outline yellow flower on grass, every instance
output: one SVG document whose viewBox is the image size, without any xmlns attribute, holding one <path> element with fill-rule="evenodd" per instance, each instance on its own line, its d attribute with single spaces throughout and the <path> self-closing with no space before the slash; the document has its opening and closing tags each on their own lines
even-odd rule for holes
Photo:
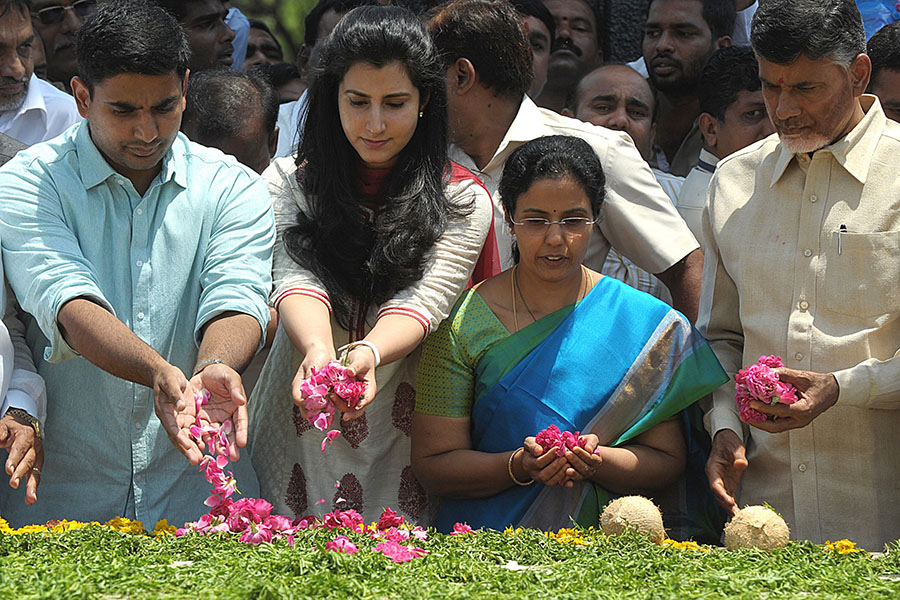
<svg viewBox="0 0 900 600">
<path fill-rule="evenodd" d="M 11 534 L 16 535 L 20 535 L 24 534 L 45 532 L 49 529 L 43 525 L 28 525 L 23 527 L 10 531 Z"/>
<path fill-rule="evenodd" d="M 504 534 L 509 535 L 516 535 L 522 532 L 523 528 L 522 527 L 512 528 L 511 526 L 507 526 L 507 527 L 503 532 Z"/>
<path fill-rule="evenodd" d="M 123 533 L 144 534 L 145 530 L 141 521 L 128 519 L 121 517 L 116 517 L 103 524 L 106 526 Z"/>
<path fill-rule="evenodd" d="M 169 535 L 175 535 L 176 527 L 169 525 L 166 519 L 158 520 L 153 530 L 152 534 L 157 537 Z"/>
<path fill-rule="evenodd" d="M 551 531 L 546 532 L 547 537 L 554 539 L 560 542 L 575 545 L 580 545 L 584 546 L 593 544 L 587 539 L 582 535 L 586 533 L 590 535 L 593 531 L 589 530 L 582 530 L 570 528 L 564 528 L 555 533 Z"/>
<path fill-rule="evenodd" d="M 60 520 L 60 521 L 47 522 L 48 530 L 54 533 L 62 533 L 73 530 L 80 529 L 93 525 L 99 526 L 99 523 L 95 522 L 88 523 L 77 521 Z"/>
<path fill-rule="evenodd" d="M 10 527 L 7 521 L 0 516 L 0 533 L 5 534 L 10 534 L 14 531 Z"/>
<path fill-rule="evenodd" d="M 662 546 L 680 550 L 690 550 L 702 552 L 709 552 L 710 549 L 702 546 L 693 541 L 687 541 L 681 542 L 671 539 L 664 539 L 661 543 Z"/>
<path fill-rule="evenodd" d="M 833 542 L 827 540 L 823 549 L 829 551 L 839 554 L 864 553 L 866 552 L 864 550 L 856 548 L 856 543 L 846 539 Z"/>
</svg>

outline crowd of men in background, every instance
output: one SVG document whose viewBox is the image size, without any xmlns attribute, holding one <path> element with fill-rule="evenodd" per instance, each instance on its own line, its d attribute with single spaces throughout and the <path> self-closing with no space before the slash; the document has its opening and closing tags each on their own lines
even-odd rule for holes
<svg viewBox="0 0 900 600">
<path fill-rule="evenodd" d="M 749 26 L 758 4 L 754 1 L 652 0 L 647 4 L 641 56 L 627 64 L 603 62 L 601 23 L 607 18 L 597 0 L 511 0 L 521 15 L 532 48 L 534 80 L 528 94 L 537 105 L 596 125 L 628 132 L 697 237 L 706 185 L 717 160 L 772 133 L 752 69 L 754 56 L 749 49 Z M 222 149 L 259 172 L 264 168 L 259 148 L 275 144 L 274 156 L 287 156 L 298 144 L 308 81 L 318 46 L 344 14 L 358 5 L 375 4 L 377 0 L 322 0 L 306 15 L 304 41 L 293 62 L 266 22 L 248 18 L 224 0 L 158 1 L 183 24 L 191 50 L 190 73 L 208 72 L 193 94 L 198 117 L 188 127 L 219 121 L 210 131 L 189 130 L 203 143 Z M 0 132 L 26 145 L 53 138 L 80 119 L 71 94 L 71 80 L 76 74 L 73 36 L 96 7 L 97 0 L 32 0 L 29 15 L 9 4 L 0 17 L 4 85 L 0 89 Z M 867 47 L 874 71 L 868 91 L 878 96 L 889 118 L 900 119 L 900 57 L 898 25 L 891 23 L 871 38 Z M 401 0 L 395 3 L 423 13 L 435 3 L 425 0 Z M 277 100 L 279 134 L 271 120 L 271 99 Z M 662 290 L 643 275 L 644 291 Z M 730 47 L 745 48 L 746 52 L 716 52 Z M 611 14 L 609 27 L 615 28 L 616 14 Z M 689 174 L 686 193 L 680 192 Z"/>
<path fill-rule="evenodd" d="M 605 15 L 598 0 L 511 0 L 521 17 L 531 47 L 533 79 L 526 98 L 495 95 L 494 72 L 473 56 L 450 84 L 451 141 L 467 156 L 460 160 L 495 190 L 494 171 L 521 114 L 536 105 L 548 126 L 561 127 L 560 115 L 626 134 L 707 255 L 704 280 L 720 284 L 726 272 L 731 286 L 744 289 L 720 235 L 731 232 L 721 213 L 704 218 L 710 189 L 721 199 L 729 195 L 729 180 L 714 177 L 725 158 L 766 138 L 776 144 L 793 117 L 768 113 L 776 106 L 787 112 L 782 90 L 793 85 L 804 94 L 802 80 L 793 81 L 794 73 L 773 67 L 798 60 L 821 61 L 832 55 L 826 51 L 790 57 L 764 56 L 750 48 L 752 16 L 781 0 L 648 0 L 642 31 L 642 54 L 629 64 L 604 62 L 601 30 L 615 28 L 616 14 Z M 305 18 L 305 39 L 294 61 L 266 23 L 248 18 L 222 0 L 155 0 L 182 24 L 191 51 L 181 130 L 189 139 L 229 154 L 258 174 L 275 158 L 296 152 L 306 116 L 306 88 L 314 76 L 319 46 L 346 12 L 376 0 L 320 0 Z M 0 160 L 6 161 L 22 148 L 53 139 L 90 114 L 85 101 L 79 101 L 75 41 L 80 26 L 97 10 L 96 0 L 1 0 L 0 9 Z M 4 322 L 14 346 L 14 376 L 0 408 L 0 442 L 11 454 L 6 467 L 13 488 L 29 481 L 28 501 L 34 503 L 41 465 L 40 440 L 47 398 L 36 369 L 36 352 L 26 347 L 13 293 L 3 294 Z M 703 328 L 725 345 L 736 343 L 742 323 L 723 316 L 722 301 L 699 289 L 703 260 L 695 250 L 670 268 L 646 270 L 612 248 L 601 271 L 673 304 Z M 714 445 L 709 475 L 723 505 L 734 505 L 740 474 L 747 466 L 745 450 L 762 466 L 779 450 L 773 436 L 751 435 L 713 409 L 709 433 L 728 447 Z M 888 119 L 900 120 L 900 23 L 887 24 L 867 41 L 869 69 L 858 78 L 877 97 Z M 876 392 L 861 391 L 858 373 L 837 378 L 842 390 L 853 390 L 858 404 Z M 812 441 L 794 451 L 800 474 L 813 467 Z M 815 309 L 808 290 L 784 301 L 804 315 Z M 818 537 L 819 526 L 796 511 L 788 514 L 810 538 Z M 794 369 L 814 372 L 809 353 L 797 342 Z M 838 232 L 838 253 L 857 251 L 843 221 Z M 426 0 L 395 0 L 423 16 L 434 3 Z M 816 495 L 815 484 L 793 483 L 794 503 L 804 494 Z M 772 187 L 784 170 L 761 155 L 753 160 L 772 170 Z M 763 488 L 765 475 L 751 469 L 753 485 Z M 848 368 L 869 357 L 855 354 Z M 813 155 L 818 148 L 803 148 L 797 153 Z M 813 174 L 816 158 L 802 168 Z M 709 248 L 719 248 L 719 256 L 707 254 Z M 787 315 L 792 326 L 799 327 L 795 316 Z"/>
</svg>

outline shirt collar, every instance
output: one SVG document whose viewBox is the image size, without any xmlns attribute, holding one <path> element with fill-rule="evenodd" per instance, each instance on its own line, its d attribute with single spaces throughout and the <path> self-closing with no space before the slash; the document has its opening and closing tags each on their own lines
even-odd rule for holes
<svg viewBox="0 0 900 600">
<path fill-rule="evenodd" d="M 546 135 L 554 134 L 544 123 L 545 119 L 541 113 L 541 109 L 526 95 L 520 104 L 516 116 L 505 134 L 494 155 L 485 168 L 485 171 L 490 170 L 494 164 L 509 148 Z"/>
<path fill-rule="evenodd" d="M 865 114 L 863 118 L 845 137 L 815 152 L 829 152 L 844 169 L 860 183 L 865 184 L 873 153 L 885 126 L 886 118 L 878 100 L 874 95 L 863 94 L 859 100 Z M 788 151 L 783 144 L 779 142 L 779 153 L 770 184 L 771 188 L 778 182 L 796 155 Z"/>
<path fill-rule="evenodd" d="M 78 126 L 78 130 L 75 136 L 75 143 L 78 159 L 81 179 L 86 189 L 90 189 L 104 182 L 111 177 L 120 176 L 105 159 L 91 138 L 89 128 L 89 120 L 85 119 Z M 162 159 L 162 165 L 160 173 L 155 183 L 164 183 L 172 179 L 183 188 L 187 188 L 185 156 L 188 145 L 187 138 L 179 132 L 173 145 Z"/>
<path fill-rule="evenodd" d="M 47 113 L 46 105 L 40 88 L 41 82 L 33 73 L 29 79 L 28 88 L 22 105 L 18 110 L 13 118 L 15 119 L 29 111 L 34 110 L 39 111 L 44 122 L 46 123 Z"/>
<path fill-rule="evenodd" d="M 705 149 L 701 149 L 697 165 L 700 169 L 710 173 L 714 173 L 719 159 L 713 154 Z"/>
</svg>

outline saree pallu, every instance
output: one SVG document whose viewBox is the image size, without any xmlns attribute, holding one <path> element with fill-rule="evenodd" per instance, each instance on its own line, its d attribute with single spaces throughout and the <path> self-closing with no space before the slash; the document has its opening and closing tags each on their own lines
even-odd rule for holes
<svg viewBox="0 0 900 600">
<path fill-rule="evenodd" d="M 724 383 L 728 378 L 703 338 L 695 331 L 687 319 L 667 305 L 612 278 L 603 277 L 581 302 L 551 314 L 492 346 L 476 367 L 475 401 L 471 413 L 473 450 L 497 453 L 521 446 L 525 437 L 533 435 L 552 424 L 562 429 L 596 434 L 603 446 L 619 446 L 675 415 Z M 572 520 L 583 526 L 597 525 L 599 512 L 610 496 L 594 483 L 576 482 L 572 488 L 535 485 L 512 488 L 488 499 L 444 500 L 436 524 L 439 530 L 448 531 L 456 521 L 498 530 L 513 525 L 551 530 L 572 525 Z"/>
</svg>

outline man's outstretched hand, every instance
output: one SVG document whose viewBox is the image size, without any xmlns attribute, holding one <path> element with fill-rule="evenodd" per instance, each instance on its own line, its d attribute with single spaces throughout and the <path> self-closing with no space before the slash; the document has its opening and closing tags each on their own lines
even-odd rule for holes
<svg viewBox="0 0 900 600">
<path fill-rule="evenodd" d="M 713 439 L 710 455 L 706 465 L 706 472 L 711 490 L 717 502 L 733 516 L 737 514 L 738 508 L 736 497 L 736 492 L 744 471 L 748 466 L 743 441 L 736 433 L 728 429 L 718 431 Z"/>
</svg>

